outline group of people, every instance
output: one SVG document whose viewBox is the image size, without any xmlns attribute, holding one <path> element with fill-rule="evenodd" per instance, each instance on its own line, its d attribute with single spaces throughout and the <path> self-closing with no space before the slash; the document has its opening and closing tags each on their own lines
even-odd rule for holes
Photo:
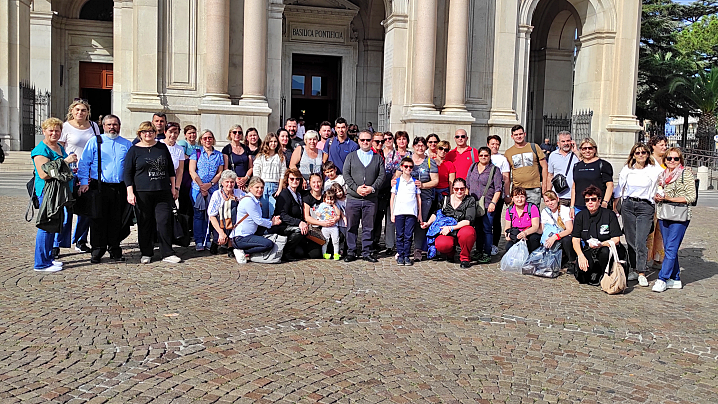
<svg viewBox="0 0 718 404">
<path fill-rule="evenodd" d="M 394 257 L 398 265 L 409 265 L 426 258 L 454 261 L 458 245 L 460 267 L 469 268 L 472 261 L 488 264 L 497 253 L 500 239 L 505 237 L 507 250 L 524 238 L 530 251 L 541 246 L 564 249 L 565 266 L 582 283 L 597 284 L 609 258 L 607 243 L 625 233 L 629 260 L 639 284 L 647 287 L 646 268 L 649 257 L 664 266 L 654 289 L 680 287 L 676 252 L 691 217 L 679 222 L 655 215 L 662 204 L 689 204 L 696 199 L 692 172 L 684 167 L 680 148 L 667 149 L 665 138 L 634 146 L 614 188 L 612 164 L 598 157 L 596 142 L 586 137 L 577 147 L 568 131 L 558 134 L 558 147 L 547 160 L 544 147 L 528 142 L 522 126 L 511 128 L 512 147 L 500 154 L 501 137 L 489 136 L 486 147 L 474 148 L 468 145 L 468 134 L 461 128 L 454 135 L 455 148 L 435 134 L 410 140 L 408 132 L 357 131 L 356 142 L 348 136 L 349 125 L 344 118 L 320 123 L 318 131 L 306 130 L 298 137 L 298 122 L 290 117 L 283 127 L 261 139 L 257 129 L 234 125 L 227 133 L 228 144 L 219 152 L 213 132 L 186 125 L 179 141 L 180 125 L 160 113 L 138 127 L 134 143 L 120 136 L 120 118 L 110 114 L 102 119 L 102 130 L 90 121 L 90 105 L 78 99 L 70 105 L 66 123 L 52 117 L 43 123 L 44 140 L 31 152 L 35 168 L 35 193 L 40 200 L 52 199 L 52 207 L 59 207 L 61 225 L 56 232 L 38 229 L 34 270 L 49 272 L 62 270 L 58 252 L 74 243 L 78 251 L 91 252 L 91 262 L 99 264 L 107 251 L 111 260 L 124 261 L 121 245 L 125 201 L 134 207 L 142 263 L 150 263 L 157 242 L 163 262 L 180 263 L 172 247 L 174 215 L 181 213 L 192 217 L 192 232 L 196 251 L 225 252 L 243 264 L 248 256 L 274 248 L 268 234 L 285 235 L 284 261 L 312 258 L 376 261 L 379 253 Z M 100 191 L 103 213 L 94 218 L 78 217 L 73 239 L 69 239 L 73 216 L 60 194 L 73 190 L 80 196 L 87 191 Z M 53 178 L 52 161 L 76 169 L 69 178 Z M 608 208 L 620 199 L 623 229 Z"/>
</svg>

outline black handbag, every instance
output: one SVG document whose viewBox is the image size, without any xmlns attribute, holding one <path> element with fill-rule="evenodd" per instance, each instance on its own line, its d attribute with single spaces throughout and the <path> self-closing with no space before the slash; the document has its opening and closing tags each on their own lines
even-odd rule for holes
<svg viewBox="0 0 718 404">
<path fill-rule="evenodd" d="M 26 186 L 30 199 L 26 210 L 25 219 L 28 223 L 34 218 L 35 210 L 40 208 L 39 199 L 35 192 L 35 174 L 33 171 L 33 177 L 27 182 Z"/>
<path fill-rule="evenodd" d="M 73 213 L 79 216 L 85 216 L 94 219 L 100 218 L 102 215 L 102 208 L 103 206 L 101 192 L 101 172 L 101 149 L 102 139 L 100 135 L 96 134 L 97 146 L 98 171 L 97 189 L 90 189 L 82 194 L 78 194 L 79 188 L 78 186 L 74 187 L 73 194 L 76 200 L 73 209 Z M 92 126 L 93 131 L 96 129 Z"/>
<path fill-rule="evenodd" d="M 176 207 L 173 211 L 173 244 L 183 247 L 187 247 L 190 245 L 191 237 L 189 230 L 190 217 L 185 214 L 179 213 Z"/>
<path fill-rule="evenodd" d="M 565 191 L 569 188 L 567 181 L 567 176 L 568 172 L 571 167 L 571 164 L 574 154 L 572 151 L 568 162 L 566 170 L 564 174 L 557 174 L 552 178 L 551 182 L 553 187 L 555 191 L 559 194 Z"/>
</svg>

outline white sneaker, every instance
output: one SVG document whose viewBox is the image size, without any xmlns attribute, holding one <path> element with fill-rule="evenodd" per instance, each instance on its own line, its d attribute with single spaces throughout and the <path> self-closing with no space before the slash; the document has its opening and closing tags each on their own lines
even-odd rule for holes
<svg viewBox="0 0 718 404">
<path fill-rule="evenodd" d="M 52 262 L 54 266 L 58 266 L 62 267 L 63 266 L 63 262 L 53 260 Z"/>
<path fill-rule="evenodd" d="M 654 284 L 652 291 L 657 292 L 662 292 L 666 290 L 666 282 L 660 279 L 658 279 Z"/>
<path fill-rule="evenodd" d="M 494 245 L 492 245 L 491 251 L 491 255 L 493 256 L 498 255 L 499 251 L 498 247 Z"/>
<path fill-rule="evenodd" d="M 236 260 L 238 264 L 246 264 L 247 262 L 246 256 L 243 250 L 238 249 L 234 249 L 233 252 L 235 256 Z"/>
<path fill-rule="evenodd" d="M 638 278 L 638 282 L 640 286 L 644 287 L 648 287 L 649 285 L 649 283 L 647 279 L 644 275 L 639 275 Z"/>
<path fill-rule="evenodd" d="M 164 262 L 176 264 L 181 262 L 182 260 L 178 257 L 175 255 L 170 255 L 172 256 L 165 257 L 162 261 Z"/>
<path fill-rule="evenodd" d="M 147 256 L 142 256 L 140 262 L 142 264 L 149 264 L 151 261 L 151 257 Z"/>
<path fill-rule="evenodd" d="M 669 289 L 682 289 L 682 282 L 679 280 L 674 280 L 670 279 L 666 281 L 666 288 Z"/>
<path fill-rule="evenodd" d="M 627 281 L 634 281 L 638 279 L 638 273 L 634 271 L 630 271 L 627 277 Z"/>
<path fill-rule="evenodd" d="M 55 265 L 53 264 L 52 266 L 45 268 L 38 269 L 36 268 L 35 267 L 34 271 L 39 272 L 57 272 L 63 270 L 63 267 L 60 265 Z"/>
</svg>

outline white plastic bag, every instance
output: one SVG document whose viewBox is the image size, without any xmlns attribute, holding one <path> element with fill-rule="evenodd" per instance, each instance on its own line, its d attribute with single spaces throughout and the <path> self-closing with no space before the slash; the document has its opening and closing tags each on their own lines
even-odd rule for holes
<svg viewBox="0 0 718 404">
<path fill-rule="evenodd" d="M 274 243 L 273 247 L 270 250 L 260 253 L 251 254 L 249 257 L 249 262 L 264 263 L 269 264 L 280 263 L 283 254 L 283 250 L 286 244 L 287 237 L 281 235 L 275 234 L 269 234 L 264 236 L 266 238 L 270 240 Z"/>
<path fill-rule="evenodd" d="M 521 273 L 523 265 L 527 260 L 529 256 L 526 240 L 522 239 L 511 247 L 501 260 L 500 265 L 500 269 L 503 271 Z"/>
</svg>

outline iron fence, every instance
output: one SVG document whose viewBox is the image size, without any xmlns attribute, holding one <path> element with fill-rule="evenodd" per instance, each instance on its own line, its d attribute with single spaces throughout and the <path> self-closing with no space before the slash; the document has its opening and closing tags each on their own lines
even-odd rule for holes
<svg viewBox="0 0 718 404">
<path fill-rule="evenodd" d="M 562 131 L 567 131 L 571 133 L 573 138 L 579 143 L 582 139 L 591 136 L 591 127 L 593 111 L 587 110 L 582 110 L 574 114 L 552 114 L 543 116 L 543 137 L 549 139 L 551 144 L 556 144 L 558 135 Z"/>
<path fill-rule="evenodd" d="M 685 162 L 685 166 L 690 167 L 696 174 L 698 167 L 704 166 L 708 168 L 708 184 L 711 188 L 718 172 L 718 152 L 714 150 L 710 151 L 696 148 L 683 148 L 683 154 Z M 696 145 L 697 147 L 697 140 Z"/>
<path fill-rule="evenodd" d="M 35 145 L 35 136 L 41 136 L 42 132 L 41 123 L 51 116 L 51 92 L 39 90 L 28 82 L 22 81 L 20 84 L 20 96 L 21 100 L 20 115 L 20 146 L 21 150 L 32 150 Z"/>
</svg>

